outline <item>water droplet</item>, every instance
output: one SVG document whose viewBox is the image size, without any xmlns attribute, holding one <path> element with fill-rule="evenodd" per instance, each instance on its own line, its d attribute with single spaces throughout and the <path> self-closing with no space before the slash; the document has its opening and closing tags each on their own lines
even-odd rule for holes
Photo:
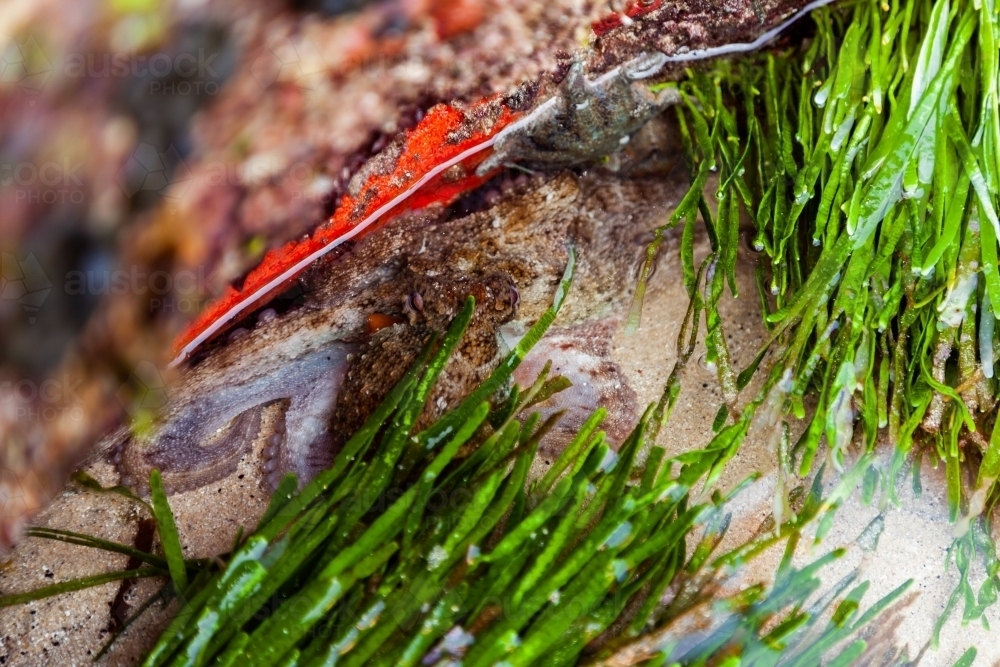
<svg viewBox="0 0 1000 667">
<path fill-rule="evenodd" d="M 698 359 L 698 363 L 699 367 L 715 376 L 717 368 L 714 362 L 709 362 L 706 354 L 702 354 Z"/>
<path fill-rule="evenodd" d="M 725 199 L 726 195 L 726 191 L 722 189 L 716 191 L 716 198 L 720 201 Z"/>
<path fill-rule="evenodd" d="M 758 253 L 764 250 L 765 246 L 761 235 L 753 236 L 748 232 L 745 232 L 740 235 L 747 250 L 753 253 Z"/>
<path fill-rule="evenodd" d="M 444 548 L 438 545 L 432 549 L 427 558 L 429 569 L 434 570 L 447 559 L 448 553 Z"/>
<path fill-rule="evenodd" d="M 814 102 L 817 107 L 822 108 L 824 107 L 828 99 L 830 92 L 830 87 L 826 86 L 821 86 L 814 96 Z"/>
</svg>

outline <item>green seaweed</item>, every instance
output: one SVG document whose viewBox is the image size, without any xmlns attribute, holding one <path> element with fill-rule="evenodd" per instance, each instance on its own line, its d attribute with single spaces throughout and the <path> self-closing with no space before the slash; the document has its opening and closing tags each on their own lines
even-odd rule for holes
<svg viewBox="0 0 1000 667">
<path fill-rule="evenodd" d="M 795 45 L 691 71 L 678 87 L 684 103 L 676 107 L 692 185 L 661 233 L 688 215 L 681 242 L 681 261 L 693 306 L 703 309 L 708 362 L 714 366 L 726 401 L 714 423 L 718 433 L 754 376 L 763 376 L 741 417 L 765 429 L 786 474 L 810 475 L 823 455 L 839 471 L 847 464 L 846 450 L 856 441 L 869 453 L 880 440 L 896 450 L 890 470 L 865 476 L 863 498 L 869 503 L 881 484 L 888 500 L 899 504 L 895 485 L 908 459 L 945 463 L 949 514 L 956 527 L 955 554 L 967 553 L 961 537 L 978 524 L 996 490 L 1000 457 L 994 425 L 1000 403 L 995 375 L 995 321 L 1000 290 L 997 244 L 1000 233 L 1000 65 L 997 43 L 1000 12 L 996 2 L 966 0 L 899 0 L 891 3 L 847 2 L 812 12 L 811 38 Z M 736 240 L 729 225 L 742 215 L 754 223 L 752 246 L 762 255 L 755 274 L 769 336 L 749 367 L 736 370 L 726 348 L 720 304 L 725 283 L 735 297 Z M 703 289 L 694 289 L 693 213 L 699 211 L 711 246 Z M 793 421 L 806 420 L 805 432 L 789 453 L 798 463 L 790 466 L 784 435 Z M 983 604 L 967 604 L 965 619 L 982 618 Z M 657 235 L 645 260 L 651 266 L 661 241 Z M 972 490 L 962 484 L 968 467 L 977 480 Z M 718 185 L 706 188 L 705 174 L 715 172 Z M 983 560 L 988 572 L 996 572 L 995 557 Z M 953 600 L 970 595 L 964 582 Z M 919 465 L 914 465 L 914 489 L 919 487 Z M 966 583 L 967 557 L 958 564 Z M 993 539 L 979 527 L 984 543 Z"/>
</svg>

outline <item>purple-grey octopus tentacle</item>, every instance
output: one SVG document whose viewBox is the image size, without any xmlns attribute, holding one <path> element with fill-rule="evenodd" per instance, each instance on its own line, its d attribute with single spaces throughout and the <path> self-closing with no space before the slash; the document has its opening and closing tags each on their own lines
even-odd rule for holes
<svg viewBox="0 0 1000 667">
<path fill-rule="evenodd" d="M 296 396 L 291 402 L 281 423 L 285 432 L 271 434 L 270 439 L 280 435 L 281 443 L 277 450 L 277 459 L 270 472 L 265 466 L 266 480 L 270 488 L 276 488 L 283 472 L 294 472 L 300 480 L 312 479 L 318 472 L 330 466 L 333 460 L 332 439 L 329 431 L 338 393 L 343 385 L 347 367 L 346 351 L 343 353 L 343 366 L 335 372 L 329 372 L 314 381 L 309 392 Z M 337 347 L 347 348 L 346 344 Z M 268 446 L 274 442 L 269 439 Z"/>
<path fill-rule="evenodd" d="M 260 433 L 262 410 L 269 405 L 281 400 L 288 405 L 283 418 L 276 421 L 275 432 L 269 435 L 264 454 L 265 478 L 274 484 L 288 470 L 307 480 L 330 461 L 330 420 L 337 395 L 348 366 L 348 356 L 354 348 L 346 343 L 334 342 L 289 361 L 271 373 L 254 376 L 241 383 L 217 387 L 196 398 L 168 407 L 164 421 L 152 434 L 139 436 L 118 456 L 124 485 L 144 487 L 150 468 L 159 468 L 168 491 L 176 492 L 204 485 L 233 472 L 240 457 L 246 453 Z"/>
</svg>

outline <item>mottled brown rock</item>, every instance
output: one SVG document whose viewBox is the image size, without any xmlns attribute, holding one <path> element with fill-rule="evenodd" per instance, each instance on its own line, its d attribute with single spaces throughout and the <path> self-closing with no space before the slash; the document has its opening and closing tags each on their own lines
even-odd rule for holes
<svg viewBox="0 0 1000 667">
<path fill-rule="evenodd" d="M 657 8 L 600 36 L 596 41 L 591 67 L 596 70 L 604 70 L 641 53 L 657 50 L 670 55 L 728 44 L 752 42 L 761 34 L 781 23 L 807 4 L 809 0 L 707 0 L 700 2 L 685 0 L 664 0 Z"/>
</svg>

